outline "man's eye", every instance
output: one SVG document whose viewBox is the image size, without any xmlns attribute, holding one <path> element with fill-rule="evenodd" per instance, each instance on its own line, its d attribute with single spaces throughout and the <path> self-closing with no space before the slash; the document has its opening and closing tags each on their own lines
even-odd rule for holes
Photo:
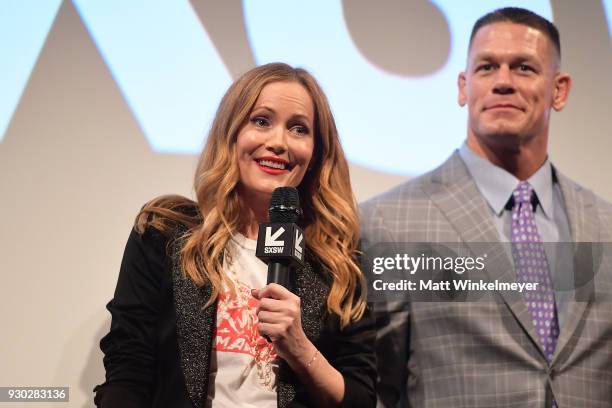
<svg viewBox="0 0 612 408">
<path fill-rule="evenodd" d="M 492 70 L 493 69 L 493 65 L 491 64 L 483 64 L 479 66 L 477 70 L 480 71 L 488 72 Z"/>
<path fill-rule="evenodd" d="M 526 64 L 520 64 L 519 66 L 519 70 L 522 72 L 528 72 L 533 71 L 532 67 Z"/>
</svg>

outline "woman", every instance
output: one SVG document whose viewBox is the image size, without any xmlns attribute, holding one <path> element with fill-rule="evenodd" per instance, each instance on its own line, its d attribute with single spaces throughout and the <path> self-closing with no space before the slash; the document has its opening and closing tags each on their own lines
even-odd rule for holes
<svg viewBox="0 0 612 408">
<path fill-rule="evenodd" d="M 375 406 L 374 330 L 365 305 L 364 280 L 357 263 L 358 223 L 348 170 L 329 105 L 320 87 L 308 72 L 282 64 L 269 64 L 250 70 L 230 87 L 220 105 L 195 174 L 196 202 L 177 196 L 160 197 L 146 204 L 138 216 L 125 251 L 114 299 L 107 306 L 112 315 L 111 332 L 100 341 L 105 354 L 106 382 L 96 388 L 96 404 L 101 407 L 304 406 Z M 295 271 L 292 292 L 277 284 L 266 285 L 267 266 L 254 256 L 258 225 L 268 220 L 268 205 L 274 188 L 290 185 L 299 189 L 303 212 L 301 223 L 307 241 L 306 266 Z"/>
</svg>

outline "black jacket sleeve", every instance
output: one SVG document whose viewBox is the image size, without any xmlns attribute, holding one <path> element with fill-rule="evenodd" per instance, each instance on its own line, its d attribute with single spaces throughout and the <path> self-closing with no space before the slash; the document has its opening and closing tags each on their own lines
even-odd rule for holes
<svg viewBox="0 0 612 408">
<path fill-rule="evenodd" d="M 345 392 L 341 407 L 374 407 L 376 403 L 376 393 L 375 389 L 376 377 L 375 342 L 376 333 L 374 321 L 369 306 L 362 319 L 349 325 L 343 329 L 336 329 L 337 335 L 330 339 L 333 351 L 330 363 L 340 372 L 344 379 L 345 385 Z M 335 322 L 339 325 L 339 319 Z"/>
<path fill-rule="evenodd" d="M 354 344 L 354 349 L 353 353 L 337 358 L 339 369 L 345 380 L 345 394 L 342 405 L 344 407 L 374 407 L 376 404 L 376 388 L 375 390 L 376 376 L 375 341 L 376 336 L 374 321 L 368 307 L 363 318 L 342 332 L 342 338 L 350 339 Z"/>
<path fill-rule="evenodd" d="M 408 372 L 408 361 L 410 357 L 410 308 L 408 302 L 381 298 L 371 304 L 377 333 L 376 337 L 377 383 L 378 405 L 386 407 L 406 406 L 406 384 Z M 371 201 L 360 206 L 361 214 L 361 226 L 362 248 L 367 257 L 377 256 L 381 249 L 378 245 L 386 244 L 389 249 L 392 244 L 398 242 L 395 236 L 391 234 L 384 218 L 380 214 L 376 201 Z M 363 270 L 367 274 L 372 274 L 371 270 Z M 380 293 L 379 296 L 383 296 L 387 293 Z"/>
<path fill-rule="evenodd" d="M 166 255 L 166 239 L 156 230 L 149 228 L 142 235 L 133 230 L 126 245 L 114 298 L 108 303 L 107 308 L 112 316 L 110 331 L 99 343 L 104 355 L 104 364 L 106 371 L 106 381 L 94 389 L 96 393 L 95 402 L 98 407 L 150 407 L 156 385 L 156 371 L 158 351 L 156 333 L 160 306 L 159 302 L 161 286 L 165 265 L 169 261 Z"/>
</svg>

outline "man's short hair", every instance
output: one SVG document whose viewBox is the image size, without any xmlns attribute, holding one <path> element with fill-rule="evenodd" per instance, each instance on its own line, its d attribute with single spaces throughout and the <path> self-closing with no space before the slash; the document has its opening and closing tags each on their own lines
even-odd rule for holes
<svg viewBox="0 0 612 408">
<path fill-rule="evenodd" d="M 474 25 L 471 33 L 468 50 L 472 45 L 473 39 L 478 30 L 484 26 L 500 22 L 508 22 L 522 25 L 533 28 L 543 33 L 553 44 L 557 52 L 558 57 L 561 57 L 560 35 L 558 30 L 554 24 L 541 16 L 527 9 L 512 7 L 507 7 L 498 9 L 487 14 L 478 19 Z"/>
</svg>

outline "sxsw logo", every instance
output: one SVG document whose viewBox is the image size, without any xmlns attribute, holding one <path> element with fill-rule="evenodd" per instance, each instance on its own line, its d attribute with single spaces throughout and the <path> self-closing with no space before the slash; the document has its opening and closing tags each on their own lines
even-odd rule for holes
<svg viewBox="0 0 612 408">
<path fill-rule="evenodd" d="M 279 237 L 282 236 L 285 231 L 283 227 L 278 228 L 274 233 L 272 232 L 273 228 L 269 226 L 265 228 L 265 234 L 264 253 L 269 254 L 282 254 L 283 252 L 285 243 L 284 240 L 280 240 Z"/>
<path fill-rule="evenodd" d="M 259 229 L 257 251 L 257 256 L 264 260 L 269 258 L 284 259 L 300 263 L 303 261 L 304 245 L 304 235 L 302 230 L 295 224 L 262 224 Z"/>
<path fill-rule="evenodd" d="M 302 259 L 303 259 L 303 252 L 302 243 L 304 235 L 303 234 L 299 229 L 296 229 L 295 232 L 294 249 L 294 254 L 297 258 Z"/>
</svg>

